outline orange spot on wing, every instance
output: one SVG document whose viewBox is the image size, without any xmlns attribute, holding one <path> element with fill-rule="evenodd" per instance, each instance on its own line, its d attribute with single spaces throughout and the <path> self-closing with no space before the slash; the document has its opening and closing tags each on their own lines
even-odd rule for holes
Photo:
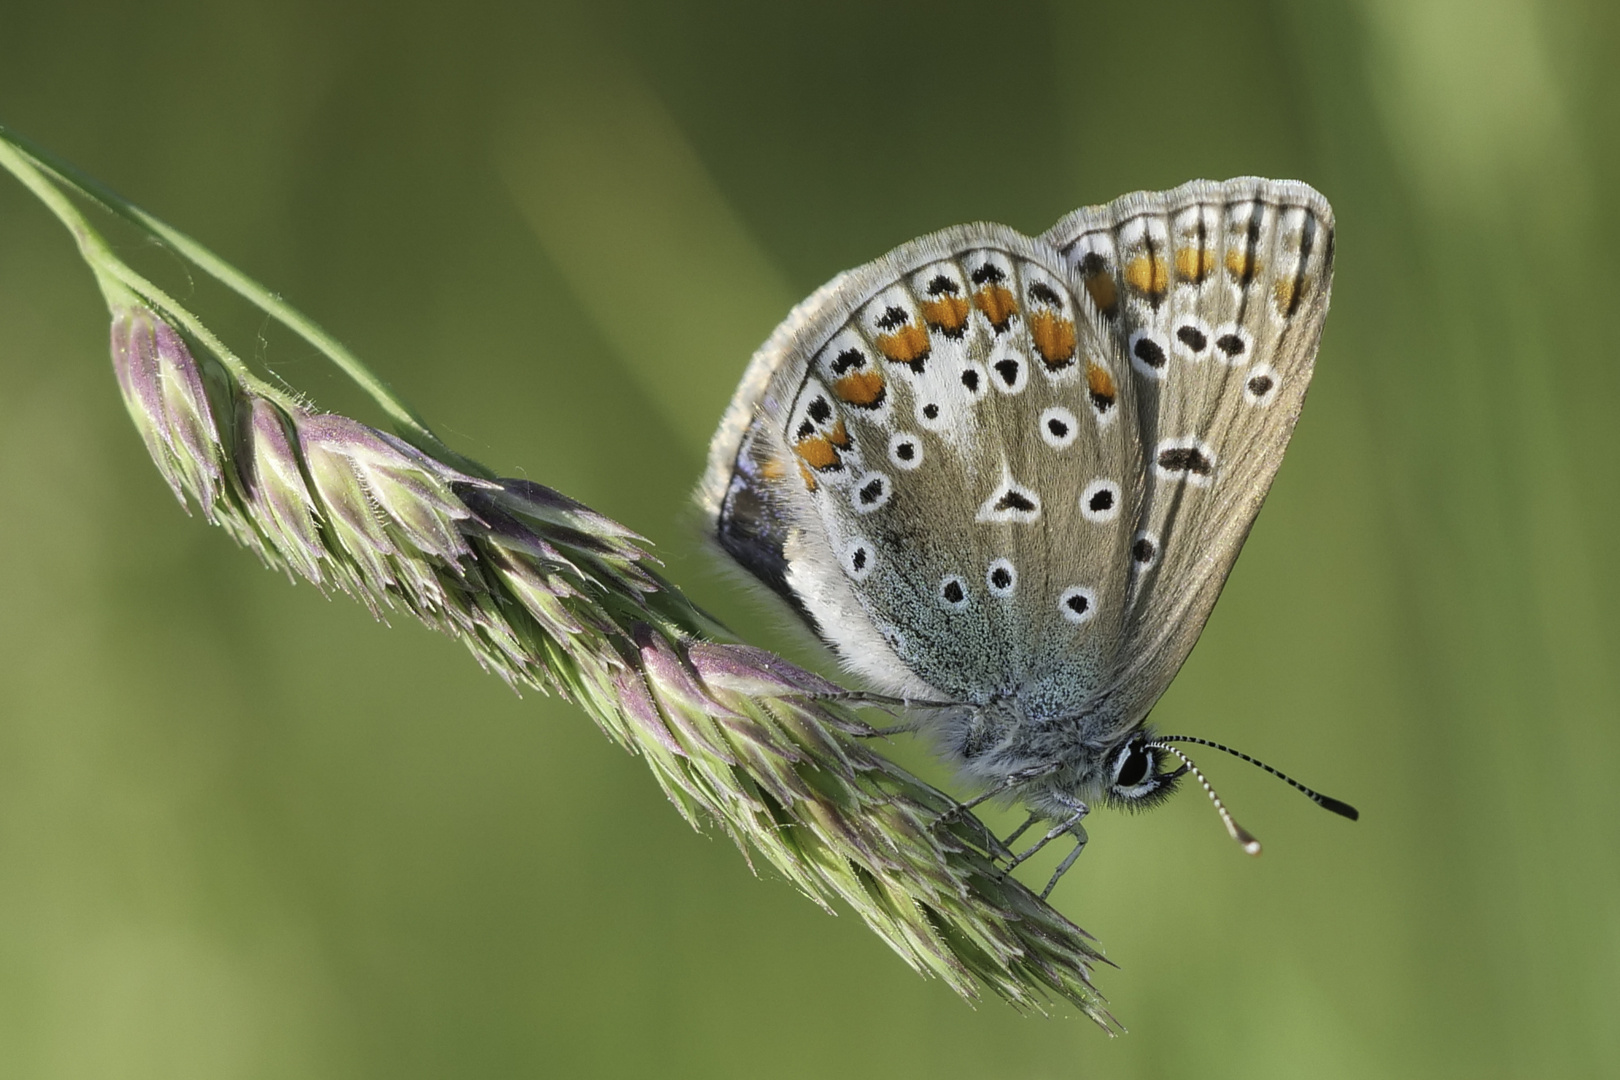
<svg viewBox="0 0 1620 1080">
<path fill-rule="evenodd" d="M 973 298 L 974 305 L 985 315 L 994 330 L 998 333 L 1005 330 L 1013 315 L 1017 313 L 1018 307 L 1011 290 L 999 285 L 988 285 L 974 293 Z"/>
<path fill-rule="evenodd" d="M 1137 291 L 1155 299 L 1162 297 L 1168 288 L 1168 273 L 1165 261 L 1157 255 L 1143 255 L 1132 259 L 1126 266 L 1125 275 L 1126 282 Z"/>
<path fill-rule="evenodd" d="M 794 447 L 795 451 L 805 464 L 819 471 L 823 471 L 842 468 L 842 460 L 838 450 L 828 438 L 820 435 L 811 435 L 795 443 Z"/>
<path fill-rule="evenodd" d="M 1048 369 L 1056 369 L 1072 363 L 1076 352 L 1076 336 L 1074 323 L 1049 310 L 1037 310 L 1029 317 L 1029 329 L 1037 350 Z"/>
<path fill-rule="evenodd" d="M 835 446 L 842 449 L 847 449 L 851 441 L 844 423 L 840 417 L 835 423 L 826 436 L 827 440 Z"/>
<path fill-rule="evenodd" d="M 1106 369 L 1093 361 L 1088 363 L 1086 374 L 1089 394 L 1094 404 L 1101 410 L 1112 406 L 1117 396 L 1117 388 L 1111 373 Z"/>
<path fill-rule="evenodd" d="M 1286 314 L 1292 310 L 1296 297 L 1296 284 L 1292 278 L 1279 278 L 1274 285 L 1274 294 L 1277 306 L 1280 311 Z"/>
<path fill-rule="evenodd" d="M 970 309 L 966 300 L 959 296 L 943 296 L 936 300 L 921 302 L 920 307 L 925 321 L 948 336 L 955 337 L 961 333 L 966 323 Z"/>
<path fill-rule="evenodd" d="M 1229 249 L 1226 255 L 1225 262 L 1228 273 L 1246 284 L 1261 272 L 1262 264 L 1246 246 Z"/>
<path fill-rule="evenodd" d="M 875 408 L 881 403 L 885 395 L 885 384 L 882 376 L 877 370 L 853 372 L 833 382 L 833 392 L 841 400 L 849 404 L 864 408 Z"/>
<path fill-rule="evenodd" d="M 875 342 L 877 349 L 890 362 L 908 364 L 918 364 L 927 358 L 930 352 L 930 343 L 926 330 L 914 324 L 908 324 L 891 333 L 878 336 Z"/>
<path fill-rule="evenodd" d="M 1113 277 L 1105 271 L 1100 271 L 1086 277 L 1084 283 L 1088 293 L 1100 313 L 1111 317 L 1117 312 L 1118 292 L 1116 283 Z"/>
<path fill-rule="evenodd" d="M 1180 248 L 1175 255 L 1175 265 L 1177 276 L 1183 280 L 1200 283 L 1214 271 L 1217 259 L 1214 252 L 1206 248 L 1189 247 Z"/>
<path fill-rule="evenodd" d="M 760 465 L 760 473 L 767 480 L 778 480 L 786 476 L 786 469 L 784 463 L 774 458 L 768 458 Z"/>
</svg>

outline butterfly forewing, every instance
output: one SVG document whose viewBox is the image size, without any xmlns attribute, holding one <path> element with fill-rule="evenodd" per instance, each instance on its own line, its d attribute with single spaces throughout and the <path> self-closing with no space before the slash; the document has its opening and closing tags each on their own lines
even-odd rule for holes
<svg viewBox="0 0 1620 1080">
<path fill-rule="evenodd" d="M 1194 182 L 1169 192 L 1131 194 L 1103 207 L 1078 210 L 1045 234 L 1098 304 L 1104 329 L 1128 360 L 1138 393 L 1136 416 L 1146 469 L 1131 557 L 1133 583 L 1107 711 L 1128 727 L 1150 708 L 1194 644 L 1277 470 L 1305 396 L 1327 306 L 1332 268 L 1333 218 L 1325 199 L 1303 183 L 1245 178 L 1222 183 Z"/>
</svg>

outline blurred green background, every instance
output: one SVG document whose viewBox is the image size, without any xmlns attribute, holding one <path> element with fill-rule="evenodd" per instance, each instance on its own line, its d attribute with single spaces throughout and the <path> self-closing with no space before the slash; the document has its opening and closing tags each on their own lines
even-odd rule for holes
<svg viewBox="0 0 1620 1080">
<path fill-rule="evenodd" d="M 504 4 L 0 0 L 0 116 L 272 285 L 355 347 L 469 455 L 558 487 L 657 539 L 673 575 L 753 640 L 816 659 L 698 552 L 687 500 L 709 435 L 750 352 L 802 294 L 909 237 L 969 219 L 997 219 L 1034 234 L 1075 206 L 1188 179 L 1253 173 L 1309 180 L 1335 203 L 1338 275 L 1315 387 L 1279 482 L 1200 646 L 1157 712 L 1161 725 L 1235 743 L 1363 808 L 1358 826 L 1330 817 L 1255 770 L 1205 754 L 1225 798 L 1268 849 L 1244 859 L 1196 793 L 1141 818 L 1105 814 L 1054 901 L 1101 940 L 1121 968 L 1098 975 L 1131 1035 L 1111 1041 L 1067 1010 L 1032 1019 L 991 1000 L 975 1010 L 910 972 L 852 917 L 828 918 L 779 881 L 754 879 L 726 840 L 689 831 L 643 770 L 565 704 L 511 695 L 448 640 L 288 584 L 174 505 L 124 414 L 107 361 L 105 312 L 63 229 L 6 176 L 0 184 L 0 1075 L 22 1077 L 1441 1077 L 1598 1076 L 1620 1072 L 1620 603 L 1617 350 L 1620 8 L 1606 0 L 1324 0 L 1320 3 Z M 250 356 L 334 409 L 360 403 L 310 350 L 156 253 L 129 245 Z"/>
</svg>

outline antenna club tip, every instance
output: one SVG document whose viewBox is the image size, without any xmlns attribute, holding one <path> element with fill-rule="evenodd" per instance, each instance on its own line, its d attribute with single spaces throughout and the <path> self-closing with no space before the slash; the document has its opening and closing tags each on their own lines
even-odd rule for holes
<svg viewBox="0 0 1620 1080">
<path fill-rule="evenodd" d="M 1244 852 L 1251 856 L 1259 856 L 1262 851 L 1262 845 L 1256 837 L 1234 821 L 1228 820 L 1230 835 L 1237 841 Z"/>
<path fill-rule="evenodd" d="M 1353 821 L 1359 820 L 1359 811 L 1354 807 L 1342 801 L 1323 795 L 1321 804 L 1325 809 Z"/>
</svg>

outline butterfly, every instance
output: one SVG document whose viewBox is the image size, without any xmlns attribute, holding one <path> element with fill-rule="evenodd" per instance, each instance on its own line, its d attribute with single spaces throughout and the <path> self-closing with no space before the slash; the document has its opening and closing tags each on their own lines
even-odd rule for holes
<svg viewBox="0 0 1620 1080">
<path fill-rule="evenodd" d="M 1196 643 L 1275 476 L 1305 399 L 1330 298 L 1335 222 L 1327 200 L 1303 182 L 1244 178 L 1134 194 L 1073 212 L 1036 239 L 999 224 L 966 224 L 917 239 L 830 282 L 797 307 L 755 355 L 714 438 L 699 496 L 711 537 L 725 554 L 788 602 L 852 672 L 894 702 L 911 705 L 915 725 L 980 793 L 962 809 L 999 795 L 1019 799 L 1031 814 L 1009 843 L 1039 821 L 1051 826 L 1011 867 L 1065 833 L 1077 841 L 1046 890 L 1071 866 L 1087 840 L 1081 822 L 1095 804 L 1144 808 L 1166 797 L 1189 770 L 1200 780 L 1232 835 L 1256 854 L 1260 845 L 1232 819 L 1193 762 L 1174 743 L 1197 742 L 1245 757 L 1346 817 L 1356 812 L 1223 745 L 1192 737 L 1156 735 L 1146 718 Z"/>
</svg>

